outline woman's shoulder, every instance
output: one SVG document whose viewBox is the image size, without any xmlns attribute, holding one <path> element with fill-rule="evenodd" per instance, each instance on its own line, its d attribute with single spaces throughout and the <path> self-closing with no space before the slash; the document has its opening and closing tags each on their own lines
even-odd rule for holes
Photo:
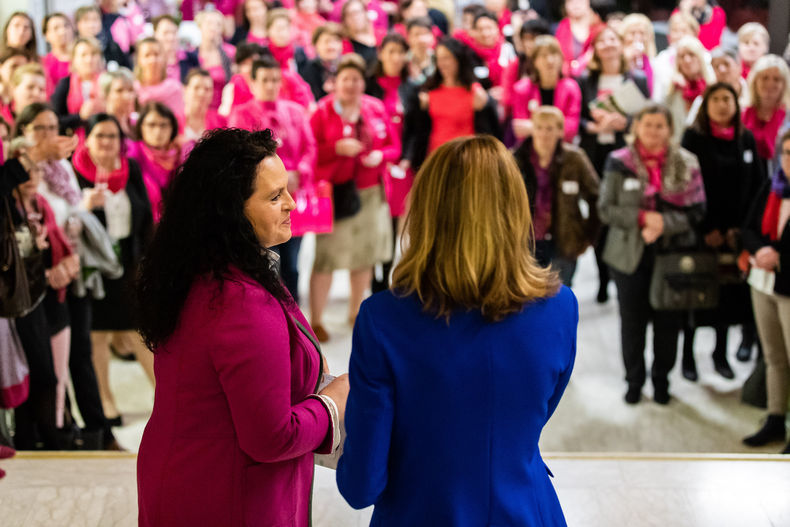
<svg viewBox="0 0 790 527">
<path fill-rule="evenodd" d="M 241 313 L 247 314 L 252 313 L 271 312 L 280 316 L 283 312 L 283 308 L 277 299 L 265 288 L 239 269 L 231 267 L 220 277 L 205 275 L 196 278 L 190 290 L 189 297 L 189 304 L 199 311 L 211 313 L 212 318 L 222 319 L 235 317 Z"/>
<path fill-rule="evenodd" d="M 514 94 L 523 95 L 527 95 L 530 91 L 533 85 L 532 79 L 529 77 L 524 77 L 517 81 L 513 85 L 513 90 Z"/>
<path fill-rule="evenodd" d="M 547 316 L 557 323 L 565 322 L 569 323 L 578 321 L 578 302 L 574 294 L 570 288 L 561 284 L 556 293 L 547 296 L 536 300 L 528 304 L 524 310 L 520 314 L 520 316 L 527 317 L 534 316 L 539 313 L 543 315 Z"/>
</svg>

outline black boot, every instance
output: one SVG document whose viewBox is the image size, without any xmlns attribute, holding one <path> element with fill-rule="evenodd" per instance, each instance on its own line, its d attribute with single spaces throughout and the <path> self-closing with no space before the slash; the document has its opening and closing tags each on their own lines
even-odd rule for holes
<svg viewBox="0 0 790 527">
<path fill-rule="evenodd" d="M 690 381 L 695 382 L 698 380 L 698 374 L 693 350 L 694 334 L 695 332 L 694 328 L 688 327 L 684 329 L 684 339 L 682 359 L 682 373 L 683 377 Z"/>
<path fill-rule="evenodd" d="M 757 340 L 756 326 L 753 321 L 749 323 L 745 323 L 742 327 L 742 340 L 736 355 L 737 360 L 744 362 L 748 361 L 751 357 L 752 349 Z"/>
<path fill-rule="evenodd" d="M 661 405 L 667 405 L 670 400 L 670 395 L 668 391 L 668 385 L 663 385 L 654 386 L 654 401 Z"/>
<path fill-rule="evenodd" d="M 628 391 L 625 395 L 625 401 L 629 404 L 636 404 L 640 401 L 641 397 L 641 386 L 633 385 L 629 385 Z"/>
<path fill-rule="evenodd" d="M 756 447 L 775 442 L 782 442 L 786 440 L 785 415 L 768 415 L 763 427 L 755 434 L 744 439 L 742 442 L 748 446 Z"/>
<path fill-rule="evenodd" d="M 786 455 L 790 455 L 790 442 L 787 443 L 787 444 L 781 453 L 781 454 Z"/>
<path fill-rule="evenodd" d="M 719 349 L 717 348 L 712 355 L 715 370 L 723 377 L 727 379 L 734 379 L 735 375 L 728 362 L 726 355 L 726 349 Z"/>
</svg>

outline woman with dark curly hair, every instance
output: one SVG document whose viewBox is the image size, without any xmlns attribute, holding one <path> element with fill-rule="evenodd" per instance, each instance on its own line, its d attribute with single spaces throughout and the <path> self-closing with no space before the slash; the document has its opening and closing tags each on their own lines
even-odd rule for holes
<svg viewBox="0 0 790 527">
<path fill-rule="evenodd" d="M 155 355 L 157 386 L 153 412 L 144 432 L 138 460 L 139 521 L 141 526 L 219 525 L 238 526 L 259 523 L 308 526 L 314 452 L 329 453 L 339 445 L 338 419 L 343 418 L 348 387 L 347 376 L 342 376 L 317 393 L 326 368 L 315 336 L 280 280 L 270 248 L 291 238 L 290 213 L 296 205 L 287 190 L 288 177 L 270 130 L 251 132 L 238 129 L 211 130 L 196 146 L 176 173 L 164 197 L 162 218 L 142 263 L 138 285 L 140 330 Z"/>
</svg>

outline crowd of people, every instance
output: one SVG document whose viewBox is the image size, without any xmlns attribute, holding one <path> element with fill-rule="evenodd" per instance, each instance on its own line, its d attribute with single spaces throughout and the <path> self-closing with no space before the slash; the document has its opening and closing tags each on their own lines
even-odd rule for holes
<svg viewBox="0 0 790 527">
<path fill-rule="evenodd" d="M 786 261 L 790 247 L 790 115 L 790 71 L 784 58 L 769 53 L 769 32 L 753 21 L 737 30 L 737 48 L 722 47 L 725 11 L 708 0 L 682 0 L 668 20 L 668 47 L 658 52 L 652 21 L 640 13 L 624 14 L 588 0 L 565 0 L 563 18 L 500 0 L 462 5 L 422 0 L 242 0 L 182 2 L 179 14 L 165 4 L 145 12 L 133 1 L 101 0 L 70 13 L 49 13 L 39 25 L 24 11 L 6 19 L 0 39 L 0 133 L 3 156 L 2 191 L 10 230 L 17 234 L 20 257 L 46 269 L 27 311 L 1 319 L 3 353 L 23 357 L 30 374 L 3 388 L 3 407 L 15 409 L 14 445 L 20 449 L 118 448 L 110 427 L 121 424 L 109 376 L 110 355 L 134 356 L 154 384 L 153 357 L 139 335 L 132 309 L 136 268 L 162 216 L 169 183 L 206 132 L 219 128 L 272 129 L 291 196 L 315 196 L 323 181 L 332 183 L 332 232 L 318 232 L 309 288 L 309 322 L 319 342 L 332 338 L 323 321 L 334 270 L 350 271 L 349 324 L 353 326 L 368 291 L 387 290 L 415 176 L 431 153 L 457 137 L 491 134 L 509 148 L 525 182 L 534 226 L 534 257 L 570 287 L 579 255 L 594 246 L 599 274 L 598 303 L 608 302 L 610 280 L 617 289 L 628 404 L 639 403 L 649 370 L 657 404 L 670 402 L 668 372 L 674 367 L 682 332 L 682 375 L 697 380 L 693 343 L 695 328 L 709 325 L 717 331 L 712 360 L 720 376 L 735 378 L 727 358 L 729 327 L 743 326 L 737 359 L 764 361 L 768 416 L 763 428 L 743 441 L 755 446 L 784 440 L 790 376 L 790 288 Z M 653 290 L 667 253 L 714 253 L 718 291 L 715 306 L 658 305 Z M 276 246 L 282 282 L 298 304 L 300 236 Z M 84 429 L 75 426 L 66 388 L 70 377 Z M 645 365 L 647 323 L 653 323 L 653 366 Z M 0 429 L 0 442 L 11 442 L 9 434 Z M 49 52 L 41 56 L 40 34 Z"/>
</svg>

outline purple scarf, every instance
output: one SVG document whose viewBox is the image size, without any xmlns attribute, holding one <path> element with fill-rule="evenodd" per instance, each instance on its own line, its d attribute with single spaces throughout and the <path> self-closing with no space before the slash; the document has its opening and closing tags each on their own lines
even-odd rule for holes
<svg viewBox="0 0 790 527">
<path fill-rule="evenodd" d="M 71 206 L 75 206 L 79 204 L 81 199 L 81 195 L 79 191 L 72 186 L 70 180 L 70 175 L 59 161 L 48 161 L 42 164 L 44 171 L 43 178 L 50 190 L 55 194 L 66 200 Z"/>
</svg>

